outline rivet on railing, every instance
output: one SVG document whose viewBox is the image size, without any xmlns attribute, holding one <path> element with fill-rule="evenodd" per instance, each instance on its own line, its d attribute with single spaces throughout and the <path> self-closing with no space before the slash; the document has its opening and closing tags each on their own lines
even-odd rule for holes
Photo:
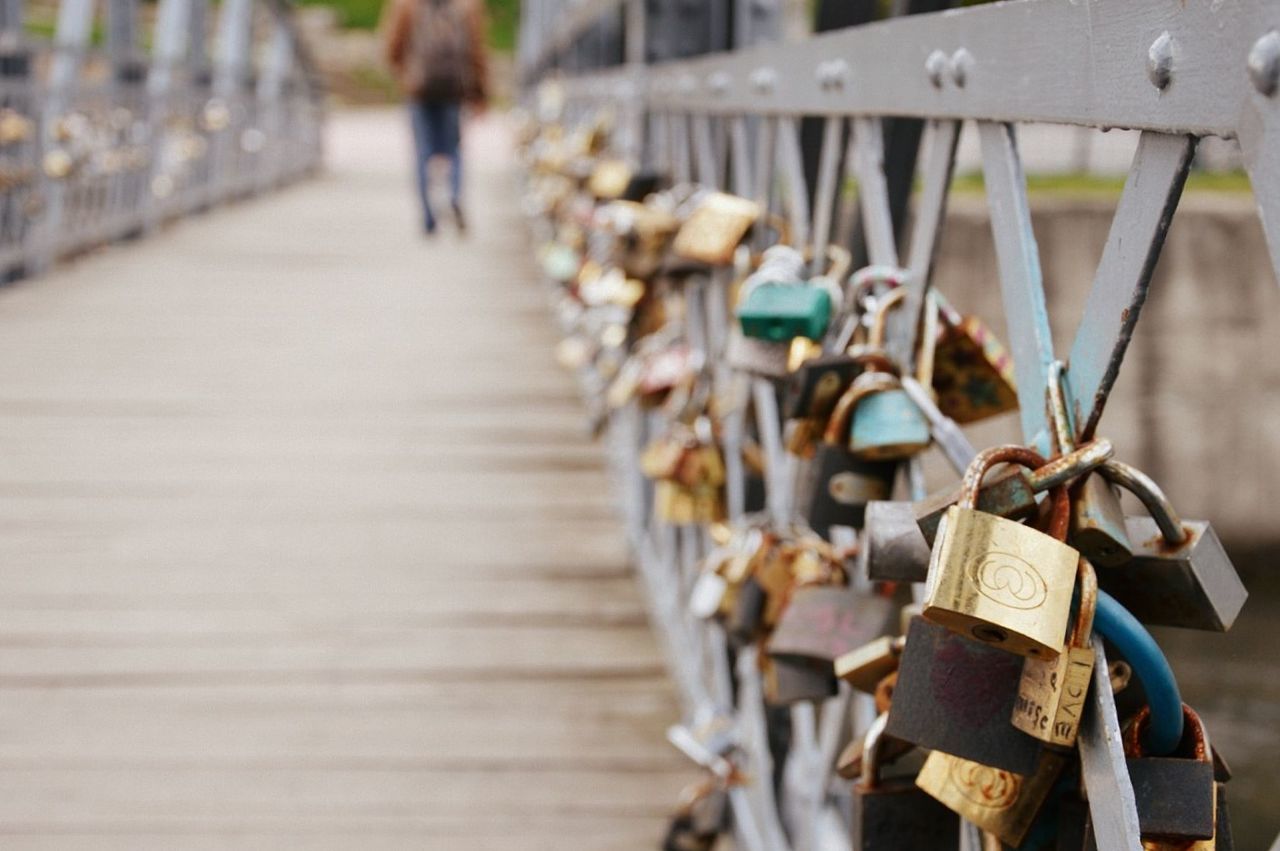
<svg viewBox="0 0 1280 851">
<path fill-rule="evenodd" d="M 1147 75 L 1153 85 L 1162 90 L 1168 86 L 1171 81 L 1174 59 L 1174 43 L 1170 34 L 1166 31 L 1154 41 L 1149 49 L 1147 59 Z"/>
<path fill-rule="evenodd" d="M 696 79 L 690 74 L 684 74 L 677 80 L 677 90 L 681 95 L 688 96 L 696 92 Z"/>
<path fill-rule="evenodd" d="M 935 88 L 942 88 L 944 77 L 949 64 L 948 58 L 942 50 L 934 50 L 927 56 L 925 64 L 925 71 L 930 81 Z"/>
<path fill-rule="evenodd" d="M 728 92 L 731 84 L 731 79 L 729 73 L 722 71 L 718 71 L 708 75 L 706 82 L 707 89 L 712 93 L 719 96 L 723 95 Z"/>
<path fill-rule="evenodd" d="M 959 87 L 964 87 L 973 68 L 975 60 L 971 53 L 966 49 L 961 47 L 952 54 L 950 61 L 950 68 L 952 80 Z"/>
<path fill-rule="evenodd" d="M 1280 34 L 1273 30 L 1257 40 L 1250 51 L 1247 61 L 1248 74 L 1256 90 L 1266 96 L 1272 96 L 1280 85 Z"/>
<path fill-rule="evenodd" d="M 751 85 L 756 92 L 762 94 L 769 94 L 773 92 L 776 86 L 777 78 L 776 72 L 770 68 L 759 68 L 752 72 L 750 79 Z"/>
<path fill-rule="evenodd" d="M 843 88 L 849 76 L 849 65 L 842 59 L 835 59 L 818 63 L 815 76 L 820 87 L 825 91 L 839 90 Z"/>
</svg>

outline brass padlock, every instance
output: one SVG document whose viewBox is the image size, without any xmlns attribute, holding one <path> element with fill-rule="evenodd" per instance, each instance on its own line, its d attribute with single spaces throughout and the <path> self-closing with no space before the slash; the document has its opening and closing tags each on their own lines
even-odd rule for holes
<svg viewBox="0 0 1280 851">
<path fill-rule="evenodd" d="M 711 192 L 699 199 L 695 208 L 676 233 L 672 246 L 674 253 L 683 258 L 713 265 L 726 265 L 732 262 L 735 249 L 751 227 L 760 218 L 762 211 L 760 205 L 752 201 L 725 193 Z"/>
<path fill-rule="evenodd" d="M 845 653 L 835 660 L 835 670 L 837 677 L 848 683 L 854 688 L 865 693 L 873 694 L 881 681 L 888 675 L 897 671 L 906 640 L 901 636 L 882 636 L 860 647 Z"/>
<path fill-rule="evenodd" d="M 940 751 L 933 751 L 926 760 L 917 779 L 918 786 L 956 813 L 1007 844 L 1016 847 L 1021 844 L 1066 764 L 1065 756 L 1048 751 L 1042 752 L 1035 771 L 1026 776 L 962 759 Z"/>
<path fill-rule="evenodd" d="M 1066 748 L 1074 747 L 1093 671 L 1095 655 L 1090 639 L 1097 598 L 1097 583 L 1094 571 L 1088 560 L 1082 557 L 1079 562 L 1080 597 L 1076 619 L 1066 649 L 1054 660 L 1031 658 L 1025 659 L 1012 721 L 1015 727 L 1052 746 Z"/>
<path fill-rule="evenodd" d="M 984 474 L 993 463 L 1008 461 L 1039 468 L 1046 462 L 1035 453 L 1022 447 L 996 447 L 980 452 L 966 472 L 962 500 L 945 513 L 931 555 L 923 612 L 925 619 L 1019 655 L 1053 659 L 1062 651 L 1080 554 L 1064 542 L 1070 517 L 1069 497 L 1063 485 L 1053 490 L 1053 509 L 1049 535 L 1012 520 L 978 511 L 973 507 Z"/>
</svg>

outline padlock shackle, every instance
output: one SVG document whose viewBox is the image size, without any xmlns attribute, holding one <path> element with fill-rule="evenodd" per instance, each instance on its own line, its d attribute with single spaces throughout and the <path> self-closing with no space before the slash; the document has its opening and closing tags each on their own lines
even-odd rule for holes
<svg viewBox="0 0 1280 851">
<path fill-rule="evenodd" d="M 858 385 L 857 380 L 842 394 L 832 411 L 823 435 L 823 442 L 828 445 L 839 446 L 846 440 L 853 411 L 859 401 L 872 393 L 898 388 L 899 383 L 892 373 L 877 370 L 870 373 L 863 373 L 859 378 L 866 376 L 884 376 L 880 379 L 869 379 Z"/>
<path fill-rule="evenodd" d="M 1100 469 L 1101 474 L 1109 481 L 1133 493 L 1145 506 L 1167 543 L 1173 546 L 1180 546 L 1187 541 L 1188 535 L 1177 513 L 1160 487 L 1147 475 L 1131 465 L 1115 460 L 1108 460 Z"/>
<path fill-rule="evenodd" d="M 1085 648 L 1089 646 L 1097 606 L 1098 586 L 1095 570 L 1090 562 L 1082 556 L 1079 560 L 1078 575 L 1080 595 L 1077 613 L 1068 642 L 1071 647 Z"/>
<path fill-rule="evenodd" d="M 1094 630 L 1112 643 L 1140 681 L 1147 698 L 1151 717 L 1142 740 L 1144 752 L 1156 756 L 1164 756 L 1176 750 L 1183 736 L 1184 717 L 1182 700 L 1176 680 L 1167 660 L 1154 639 L 1141 623 L 1107 592 L 1098 590 Z"/>
<path fill-rule="evenodd" d="M 1015 463 L 1035 470 L 1045 467 L 1048 462 L 1038 453 L 1026 447 L 1014 445 L 993 446 L 978 453 L 966 471 L 962 481 L 960 499 L 957 507 L 971 510 L 976 508 L 978 494 L 983 480 L 990 467 L 997 463 Z M 1060 541 L 1065 541 L 1069 530 L 1071 509 L 1069 496 L 1064 486 L 1060 484 L 1053 487 L 1053 505 L 1046 533 Z"/>
<path fill-rule="evenodd" d="M 1126 757 L 1137 758 L 1149 755 L 1144 748 L 1145 733 L 1151 722 L 1151 706 L 1143 706 L 1132 719 L 1123 732 L 1122 741 Z M 1184 729 L 1190 729 L 1192 752 L 1190 758 L 1202 762 L 1210 762 L 1212 758 L 1210 743 L 1203 723 L 1197 712 L 1184 702 L 1181 707 Z"/>
<path fill-rule="evenodd" d="M 1033 491 L 1038 493 L 1069 481 L 1101 465 L 1114 455 L 1114 447 L 1108 438 L 1098 438 L 1046 463 L 1028 473 L 1028 480 Z"/>
<path fill-rule="evenodd" d="M 879 773 L 882 748 L 886 740 L 885 732 L 888 721 L 888 712 L 880 713 L 872 722 L 864 735 L 860 779 L 860 785 L 863 790 L 871 790 L 879 787 Z"/>
<path fill-rule="evenodd" d="M 888 316 L 891 311 L 905 300 L 908 290 L 904 287 L 898 287 L 886 295 L 882 301 L 877 304 L 868 340 L 868 344 L 874 349 L 883 350 L 886 333 Z"/>
<path fill-rule="evenodd" d="M 1066 401 L 1063 383 L 1065 372 L 1065 366 L 1061 360 L 1055 360 L 1049 365 L 1047 377 L 1047 394 L 1048 418 L 1053 428 L 1052 434 L 1058 455 L 1069 453 L 1077 447 Z"/>
<path fill-rule="evenodd" d="M 869 265 L 856 271 L 850 280 L 850 305 L 855 308 L 861 304 L 867 293 L 878 284 L 883 284 L 892 289 L 897 289 L 902 287 L 910 277 L 910 272 L 904 268 L 885 265 Z"/>
</svg>

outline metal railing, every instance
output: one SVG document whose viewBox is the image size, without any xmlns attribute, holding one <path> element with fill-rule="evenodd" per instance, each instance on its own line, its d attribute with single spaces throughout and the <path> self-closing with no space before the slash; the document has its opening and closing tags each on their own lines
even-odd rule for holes
<svg viewBox="0 0 1280 851">
<path fill-rule="evenodd" d="M 8 280 L 41 271 L 60 257 L 123 238 L 141 235 L 176 217 L 295 180 L 318 167 L 323 108 L 321 83 L 295 30 L 288 5 L 278 0 L 228 0 L 215 6 L 204 0 L 164 0 L 145 6 L 136 0 L 108 0 L 102 21 L 92 0 L 60 0 L 52 38 L 36 38 L 24 25 L 22 3 L 8 0 L 0 11 L 0 274 Z"/>
<path fill-rule="evenodd" d="M 554 79 L 565 99 L 564 123 L 572 125 L 615 114 L 617 152 L 680 181 L 735 192 L 787 217 L 793 243 L 820 258 L 831 241 L 847 239 L 855 221 L 870 263 L 909 269 L 907 305 L 891 318 L 891 355 L 910 361 L 953 177 L 957 143 L 965 121 L 976 125 L 1025 442 L 1047 453 L 1052 441 L 1045 402 L 1051 365 L 1059 357 L 1069 365 L 1063 381 L 1076 440 L 1095 435 L 1141 310 L 1200 137 L 1238 139 L 1277 276 L 1280 272 L 1280 5 L 1261 0 L 1185 4 L 1171 0 L 1022 0 L 884 21 L 806 39 L 647 65 L 644 4 L 636 0 L 577 4 L 526 3 L 522 69 L 527 84 Z M 1141 134 L 1076 335 L 1065 354 L 1054 351 L 1015 127 L 1025 122 L 1137 129 Z M 704 530 L 655 526 L 648 512 L 646 484 L 636 468 L 637 451 L 662 425 L 632 406 L 614 414 L 607 432 L 634 550 L 689 721 L 733 708 L 754 777 L 772 775 L 764 718 L 750 659 L 741 657 L 736 701 L 723 651 L 723 636 L 694 622 L 685 606 L 692 574 L 708 545 Z M 865 726 L 869 709 L 847 693 L 819 712 L 810 704 L 793 708 L 788 775 L 782 786 L 783 816 L 768 782 L 732 791 L 737 840 L 746 848 L 825 847 L 833 841 L 829 766 L 849 714 Z M 1133 794 L 1118 746 L 1119 733 L 1105 664 L 1099 664 L 1080 753 L 1100 848 L 1141 849 Z M 896 229 L 886 172 L 885 121 L 902 118 L 924 120 L 926 127 L 910 232 Z M 688 335 L 714 359 L 721 354 L 727 333 L 726 276 L 717 273 L 686 287 Z M 771 511 L 786 519 L 793 467 L 780 445 L 775 395 L 767 383 L 754 387 L 754 414 L 766 452 Z M 622 25 L 621 50 L 573 55 L 605 18 Z M 806 177 L 802 120 L 821 122 L 816 177 Z M 741 481 L 730 469 L 729 514 L 741 514 Z M 726 424 L 725 455 L 731 459 L 742 422 Z M 842 211 L 840 200 L 847 185 L 857 187 L 856 206 Z M 981 840 L 969 832 L 961 846 L 977 849 Z"/>
</svg>

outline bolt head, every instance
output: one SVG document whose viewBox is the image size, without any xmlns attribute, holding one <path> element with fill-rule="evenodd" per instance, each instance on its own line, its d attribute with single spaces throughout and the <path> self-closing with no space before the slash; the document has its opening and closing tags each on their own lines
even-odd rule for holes
<svg viewBox="0 0 1280 851">
<path fill-rule="evenodd" d="M 1274 95 L 1280 86 L 1280 34 L 1273 30 L 1257 40 L 1250 51 L 1247 61 L 1248 74 L 1253 85 L 1258 92 L 1268 97 Z"/>
<path fill-rule="evenodd" d="M 949 60 L 945 53 L 940 50 L 934 50 L 927 56 L 925 64 L 925 71 L 932 85 L 936 88 L 941 88 L 949 66 Z"/>
<path fill-rule="evenodd" d="M 1163 90 L 1168 86 L 1172 78 L 1174 59 L 1174 43 L 1170 34 L 1166 30 L 1154 41 L 1149 49 L 1147 57 L 1147 74 L 1149 79 L 1156 88 Z"/>
<path fill-rule="evenodd" d="M 966 84 L 974 65 L 975 59 L 968 50 L 962 47 L 956 50 L 952 55 L 949 62 L 949 66 L 952 79 L 957 87 L 963 88 Z"/>
</svg>

